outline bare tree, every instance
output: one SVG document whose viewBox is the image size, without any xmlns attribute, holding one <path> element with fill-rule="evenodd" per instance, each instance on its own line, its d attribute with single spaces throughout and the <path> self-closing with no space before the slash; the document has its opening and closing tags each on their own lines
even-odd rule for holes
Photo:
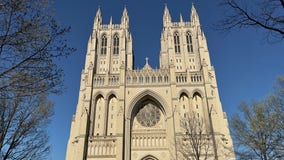
<svg viewBox="0 0 284 160">
<path fill-rule="evenodd" d="M 238 0 L 224 0 L 222 4 L 226 9 L 225 15 L 223 19 L 217 24 L 217 28 L 222 30 L 229 31 L 235 28 L 246 28 L 253 27 L 265 31 L 266 35 L 265 37 L 269 40 L 282 40 L 284 37 L 284 0 L 260 0 L 256 1 Z"/>
<path fill-rule="evenodd" d="M 177 141 L 177 151 L 186 159 L 192 159 L 199 160 L 203 159 L 206 160 L 209 156 L 213 156 L 214 158 L 213 152 L 212 135 L 207 132 L 202 118 L 199 118 L 195 112 L 189 112 L 191 113 L 187 113 L 185 117 L 181 119 L 181 127 L 184 131 L 182 138 Z"/>
<path fill-rule="evenodd" d="M 283 122 L 284 114 L 283 95 L 284 85 L 284 79 L 279 79 L 277 87 L 277 92 L 269 95 L 268 97 L 263 100 L 249 104 L 245 103 L 241 103 L 239 107 L 242 114 L 236 114 L 232 117 L 231 122 L 232 135 L 234 140 L 235 147 L 235 151 L 239 159 L 248 159 L 275 160 L 279 160 L 284 158 L 284 127 Z"/>
<path fill-rule="evenodd" d="M 54 19 L 49 0 L 1 0 L 0 3 L 0 93 L 0 159 L 40 159 L 45 158 L 49 150 L 48 143 L 48 137 L 45 130 L 52 112 L 52 104 L 48 98 L 49 94 L 54 93 L 59 94 L 62 90 L 62 69 L 56 65 L 55 61 L 59 60 L 59 58 L 67 56 L 75 50 L 67 46 L 64 36 L 69 30 L 69 28 L 61 28 L 56 20 Z"/>
<path fill-rule="evenodd" d="M 18 97 L 14 99 L 0 99 L 0 108 L 1 112 L 0 125 L 0 152 L 0 159 L 4 160 L 13 159 L 18 160 L 31 159 L 42 159 L 47 158 L 49 151 L 49 146 L 47 145 L 48 137 L 46 131 L 47 124 L 49 123 L 49 118 L 52 113 L 52 103 L 47 99 L 47 95 L 43 94 L 35 95 L 23 98 Z"/>
</svg>

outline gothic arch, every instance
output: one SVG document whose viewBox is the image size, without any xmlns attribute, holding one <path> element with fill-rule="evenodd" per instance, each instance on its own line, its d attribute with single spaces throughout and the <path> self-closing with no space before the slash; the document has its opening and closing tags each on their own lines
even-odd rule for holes
<svg viewBox="0 0 284 160">
<path fill-rule="evenodd" d="M 105 131 L 106 135 L 113 135 L 111 134 L 115 133 L 115 127 L 114 127 L 116 123 L 116 119 L 114 117 L 116 116 L 114 116 L 117 110 L 117 98 L 115 94 L 112 94 L 111 91 L 107 97 L 106 112 L 105 116 L 106 126 L 106 127 Z"/>
<path fill-rule="evenodd" d="M 102 93 L 98 93 L 94 96 L 95 98 L 94 97 L 95 102 L 98 98 L 102 97 L 103 99 L 104 97 Z"/>
<path fill-rule="evenodd" d="M 104 96 L 103 92 L 99 91 L 95 93 L 94 92 L 93 99 L 95 100 L 100 96 L 104 98 L 105 98 L 105 94 Z"/>
<path fill-rule="evenodd" d="M 106 32 L 102 32 L 104 33 L 101 33 L 100 37 L 102 40 L 103 36 L 107 37 L 107 33 Z"/>
<path fill-rule="evenodd" d="M 101 53 L 102 55 L 106 55 L 107 49 L 107 44 L 108 42 L 107 41 L 108 37 L 107 39 L 107 34 L 106 33 L 102 33 L 101 38 Z"/>
<path fill-rule="evenodd" d="M 142 160 L 158 160 L 156 157 L 149 155 L 146 156 L 141 159 Z"/>
<path fill-rule="evenodd" d="M 193 37 L 193 32 L 190 31 L 190 30 L 186 30 L 188 31 L 184 32 L 184 35 L 187 36 L 191 36 L 192 39 Z"/>
<path fill-rule="evenodd" d="M 173 33 L 173 36 L 178 35 L 176 36 L 180 36 L 180 32 L 177 30 L 176 29 Z"/>
<path fill-rule="evenodd" d="M 119 41 L 120 41 L 119 35 L 117 32 L 113 34 L 112 41 L 113 45 L 112 43 L 113 47 L 113 54 L 115 55 L 119 55 L 119 43 L 120 45 Z"/>
<path fill-rule="evenodd" d="M 183 33 L 192 35 L 192 31 L 188 30 L 187 30 Z"/>
<path fill-rule="evenodd" d="M 179 97 L 177 98 L 182 98 L 180 97 L 184 94 L 188 97 L 190 97 L 191 94 L 187 91 L 189 90 L 183 89 L 181 90 L 180 90 L 178 95 Z"/>
<path fill-rule="evenodd" d="M 202 98 L 201 94 L 198 92 L 194 92 L 193 95 L 193 97 L 197 95 L 198 96 Z"/>
<path fill-rule="evenodd" d="M 114 96 L 115 97 L 118 99 L 119 99 L 117 96 L 116 92 L 114 91 L 110 91 L 110 92 L 106 94 L 106 97 L 109 101 L 110 98 Z"/>
<path fill-rule="evenodd" d="M 197 94 L 202 98 L 204 98 L 204 95 L 202 91 L 198 89 L 194 89 L 192 92 L 192 94 L 191 98 L 195 97 L 193 96 Z"/>
<path fill-rule="evenodd" d="M 142 92 L 141 92 L 134 98 L 130 104 L 128 109 L 126 113 L 125 126 L 125 136 L 124 140 L 125 146 L 125 159 L 131 159 L 131 131 L 132 119 L 135 117 L 132 117 L 132 113 L 134 115 L 133 113 L 138 110 L 139 106 L 139 102 L 143 102 L 145 100 L 150 100 L 157 104 L 160 108 L 165 118 L 170 115 L 170 111 L 168 107 L 169 107 L 164 99 L 156 93 L 150 90 L 146 90 Z M 142 160 L 146 160 L 148 159 L 144 159 Z"/>
<path fill-rule="evenodd" d="M 116 36 L 119 38 L 120 38 L 120 36 L 119 32 L 115 32 L 114 34 L 113 32 L 113 37 Z"/>
<path fill-rule="evenodd" d="M 167 118 L 167 115 L 169 115 L 168 105 L 167 105 L 165 100 L 156 93 L 152 91 L 148 90 L 147 90 L 145 91 L 144 91 L 134 98 L 130 104 L 129 109 L 128 107 L 127 115 L 126 115 L 128 119 L 130 119 L 132 115 L 133 111 L 133 109 L 137 106 L 138 102 L 141 102 L 145 100 L 149 99 L 153 101 L 158 104 L 161 110 L 165 115 Z"/>
<path fill-rule="evenodd" d="M 94 97 L 93 99 L 93 103 L 90 110 L 90 125 L 89 123 L 90 127 L 89 125 L 90 129 L 90 132 L 89 132 L 91 136 L 95 135 L 95 125 L 97 120 L 96 117 L 97 105 L 99 101 L 100 98 L 104 99 L 104 97 L 102 93 L 100 92 L 99 92 L 92 97 Z"/>
<path fill-rule="evenodd" d="M 181 50 L 180 45 L 181 45 L 180 34 L 178 31 L 174 31 L 173 34 L 174 43 L 174 47 L 175 53 L 180 53 L 181 52 L 180 48 Z"/>
<path fill-rule="evenodd" d="M 185 38 L 186 37 L 187 51 L 190 53 L 194 52 L 193 51 L 193 46 L 192 33 L 190 31 L 186 31 L 186 32 L 185 36 L 186 34 Z"/>
</svg>

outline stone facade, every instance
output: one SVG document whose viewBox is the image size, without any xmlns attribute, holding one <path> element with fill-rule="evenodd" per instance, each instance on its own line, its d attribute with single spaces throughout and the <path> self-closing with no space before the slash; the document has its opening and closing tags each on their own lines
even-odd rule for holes
<svg viewBox="0 0 284 160">
<path fill-rule="evenodd" d="M 172 22 L 168 8 L 165 6 L 163 18 L 163 27 L 161 37 L 160 62 L 160 69 L 152 69 L 146 57 L 146 65 L 141 69 L 133 70 L 132 38 L 129 28 L 129 19 L 126 7 L 124 9 L 120 24 L 112 24 L 112 20 L 107 24 L 102 24 L 102 16 L 99 8 L 94 19 L 93 31 L 89 39 L 86 57 L 85 67 L 82 72 L 78 103 L 76 112 L 72 119 L 70 135 L 67 148 L 66 159 L 71 160 L 145 160 L 168 160 L 185 159 L 179 151 L 178 140 L 183 138 L 187 134 L 181 124 L 181 120 L 190 112 L 197 113 L 198 117 L 204 122 L 204 133 L 211 135 L 210 142 L 212 149 L 209 149 L 209 159 L 234 159 L 233 146 L 228 127 L 226 115 L 223 111 L 219 97 L 214 68 L 211 64 L 205 36 L 200 27 L 199 17 L 193 5 L 189 22 L 184 22 L 180 15 L 180 22 Z"/>
</svg>

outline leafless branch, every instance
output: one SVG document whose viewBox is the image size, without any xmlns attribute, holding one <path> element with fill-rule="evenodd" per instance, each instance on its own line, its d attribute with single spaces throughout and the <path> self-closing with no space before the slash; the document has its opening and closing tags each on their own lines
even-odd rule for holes
<svg viewBox="0 0 284 160">
<path fill-rule="evenodd" d="M 284 6 L 283 4 L 283 0 L 277 1 L 279 0 L 272 1 L 266 0 L 262 0 L 258 3 L 253 1 L 231 0 L 225 0 L 221 5 L 227 10 L 223 19 L 219 21 L 215 28 L 222 31 L 229 31 L 235 28 L 247 28 L 252 27 L 263 30 L 267 34 L 267 38 L 280 39 L 282 40 L 284 37 L 284 15 L 283 10 Z"/>
<path fill-rule="evenodd" d="M 54 18 L 48 0 L 2 0 L 0 3 L 0 93 L 0 159 L 6 160 L 15 159 L 19 160 L 34 159 L 45 159 L 49 151 L 48 138 L 46 131 L 46 127 L 52 114 L 52 104 L 48 98 L 51 93 L 60 93 L 62 89 L 62 69 L 56 65 L 55 60 L 69 55 L 75 50 L 67 45 L 64 36 L 68 33 L 70 28 L 62 28 Z"/>
<path fill-rule="evenodd" d="M 212 156 L 213 155 L 212 150 L 213 152 L 212 138 L 211 134 L 208 134 L 202 119 L 198 117 L 197 117 L 196 113 L 192 112 L 191 113 L 187 113 L 185 117 L 181 119 L 181 127 L 184 131 L 184 134 L 181 139 L 178 140 L 178 144 L 177 148 L 179 153 L 182 154 L 183 158 L 193 158 L 197 160 L 206 159 L 211 155 Z"/>
</svg>

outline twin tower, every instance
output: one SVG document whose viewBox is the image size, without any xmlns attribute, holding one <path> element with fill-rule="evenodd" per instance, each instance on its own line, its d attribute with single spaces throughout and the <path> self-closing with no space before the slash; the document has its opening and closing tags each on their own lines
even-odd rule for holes
<svg viewBox="0 0 284 160">
<path fill-rule="evenodd" d="M 147 60 L 144 67 L 137 70 L 133 69 L 133 61 L 132 38 L 129 26 L 129 16 L 126 8 L 124 8 L 120 24 L 113 24 L 111 19 L 109 24 L 103 24 L 100 7 L 97 11 L 94 21 L 93 29 L 88 42 L 85 65 L 81 75 L 81 81 L 77 108 L 72 120 L 70 135 L 67 148 L 66 159 L 71 160 L 170 160 L 193 159 L 196 152 L 191 145 L 194 137 L 202 143 L 199 150 L 201 157 L 214 160 L 235 159 L 233 150 L 233 146 L 228 127 L 226 115 L 223 111 L 219 97 L 214 68 L 211 64 L 205 36 L 200 27 L 199 17 L 193 5 L 192 6 L 189 22 L 184 21 L 181 15 L 179 22 L 172 22 L 170 13 L 166 5 L 163 16 L 163 27 L 161 36 L 160 63 L 159 69 L 152 69 Z M 185 124 L 192 124 L 196 125 L 195 129 L 187 128 Z"/>
</svg>

